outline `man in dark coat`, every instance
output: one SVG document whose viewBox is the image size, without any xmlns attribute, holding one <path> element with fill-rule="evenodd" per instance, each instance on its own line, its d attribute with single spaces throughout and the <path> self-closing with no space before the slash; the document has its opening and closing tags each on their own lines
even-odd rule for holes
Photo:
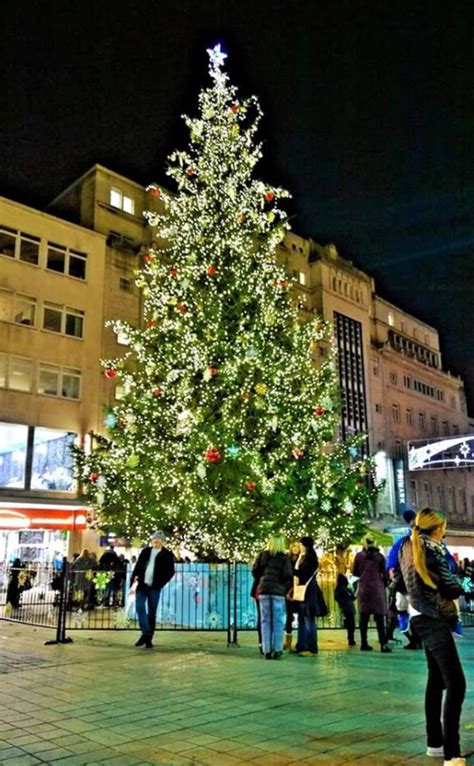
<svg viewBox="0 0 474 766">
<path fill-rule="evenodd" d="M 132 574 L 132 583 L 136 583 L 136 610 L 142 635 L 134 645 L 152 649 L 152 640 L 156 624 L 156 613 L 162 588 L 171 580 L 175 572 L 175 560 L 171 551 L 164 547 L 165 537 L 164 533 L 156 530 L 151 537 L 151 545 L 142 549 L 139 556 Z"/>
<path fill-rule="evenodd" d="M 363 550 L 356 555 L 353 567 L 353 575 L 359 578 L 357 593 L 360 617 L 361 651 L 371 651 L 372 647 L 368 645 L 367 636 L 368 626 L 370 615 L 374 614 L 379 640 L 381 653 L 388 653 L 392 651 L 387 645 L 387 641 L 384 622 L 387 611 L 387 602 L 385 590 L 386 586 L 386 565 L 384 556 L 375 545 L 374 538 L 367 534 Z"/>
</svg>

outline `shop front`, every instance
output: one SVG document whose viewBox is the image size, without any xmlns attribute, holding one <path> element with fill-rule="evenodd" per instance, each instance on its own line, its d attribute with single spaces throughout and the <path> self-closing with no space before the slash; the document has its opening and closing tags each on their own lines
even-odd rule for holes
<svg viewBox="0 0 474 766">
<path fill-rule="evenodd" d="M 89 534 L 86 528 L 87 508 L 73 504 L 55 505 L 46 502 L 38 503 L 6 502 L 0 501 L 0 565 L 5 565 L 17 558 L 26 564 L 51 564 L 56 561 L 60 562 L 64 556 L 71 556 L 72 547 L 81 549 L 83 542 L 82 537 Z"/>
</svg>

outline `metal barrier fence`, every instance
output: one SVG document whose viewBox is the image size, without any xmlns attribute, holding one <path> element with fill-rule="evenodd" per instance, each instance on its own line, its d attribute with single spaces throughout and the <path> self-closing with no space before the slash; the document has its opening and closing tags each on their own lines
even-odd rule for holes
<svg viewBox="0 0 474 766">
<path fill-rule="evenodd" d="M 3 571 L 0 580 L 0 619 L 56 629 L 56 642 L 66 642 L 68 632 L 80 630 L 115 630 L 138 629 L 138 623 L 133 595 L 129 594 L 131 571 L 76 570 L 65 559 L 61 569 L 51 566 L 10 567 Z M 228 562 L 219 564 L 195 563 L 177 563 L 174 579 L 162 590 L 157 615 L 157 630 L 226 631 L 228 643 L 237 643 L 238 632 L 244 630 L 256 630 L 258 616 L 255 602 L 250 595 L 253 582 L 250 565 L 243 563 Z M 327 616 L 318 618 L 318 628 L 343 628 L 344 618 L 334 600 L 335 575 L 322 573 L 317 578 L 328 609 Z M 466 628 L 474 625 L 474 600 L 461 599 L 461 619 Z"/>
</svg>

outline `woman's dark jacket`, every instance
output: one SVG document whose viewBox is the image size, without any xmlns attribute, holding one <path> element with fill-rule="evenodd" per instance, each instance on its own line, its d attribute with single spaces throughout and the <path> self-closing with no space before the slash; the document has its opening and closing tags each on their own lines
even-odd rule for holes
<svg viewBox="0 0 474 766">
<path fill-rule="evenodd" d="M 151 589 L 161 589 L 171 580 L 175 572 L 175 558 L 171 551 L 163 546 L 156 557 L 152 582 Z M 147 545 L 140 553 L 131 577 L 132 584 L 135 578 L 139 578 L 137 586 L 139 590 L 146 588 L 144 580 L 146 570 L 150 557 L 151 547 Z"/>
<path fill-rule="evenodd" d="M 298 578 L 298 583 L 301 585 L 308 583 L 305 594 L 305 600 L 302 605 L 304 612 L 308 617 L 313 618 L 319 616 L 321 612 L 318 595 L 318 588 L 315 574 L 319 564 L 315 550 L 308 550 L 304 558 L 299 561 L 298 568 L 296 574 Z"/>
<path fill-rule="evenodd" d="M 286 596 L 287 593 L 292 584 L 293 572 L 291 563 L 287 555 L 283 553 L 272 554 L 268 551 L 263 551 L 258 556 L 252 568 L 252 574 L 257 584 L 257 591 L 258 595 Z"/>
<path fill-rule="evenodd" d="M 457 619 L 457 611 L 453 600 L 459 597 L 463 592 L 462 581 L 450 569 L 445 557 L 442 547 L 426 535 L 420 534 L 424 546 L 427 568 L 436 586 L 435 590 L 424 582 L 414 567 L 411 539 L 406 537 L 399 550 L 399 567 L 395 573 L 395 579 L 398 587 L 402 592 L 406 592 L 411 606 L 423 615 L 454 625 Z"/>
</svg>

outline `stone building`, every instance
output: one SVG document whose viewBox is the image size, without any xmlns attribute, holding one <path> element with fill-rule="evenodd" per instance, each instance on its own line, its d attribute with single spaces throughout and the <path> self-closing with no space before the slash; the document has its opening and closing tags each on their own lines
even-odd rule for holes
<svg viewBox="0 0 474 766">
<path fill-rule="evenodd" d="M 61 473 L 61 453 L 69 440 L 87 440 L 89 430 L 103 431 L 104 408 L 120 395 L 120 384 L 101 375 L 100 360 L 121 355 L 127 340 L 116 336 L 106 321 L 119 318 L 138 326 L 141 320 L 141 294 L 134 282 L 134 273 L 152 241 L 153 231 L 142 216 L 145 209 L 160 210 L 160 198 L 149 195 L 141 185 L 97 164 L 52 201 L 46 214 L 0 198 L 0 485 L 0 529 L 33 530 L 47 514 L 69 514 L 71 526 L 69 549 L 92 539 L 90 530 L 78 536 L 88 509 L 77 506 L 69 466 Z M 373 513 L 380 527 L 398 527 L 403 509 L 429 503 L 448 509 L 451 538 L 461 549 L 474 533 L 474 479 L 469 468 L 408 472 L 407 447 L 410 441 L 471 432 L 461 380 L 443 370 L 437 331 L 377 295 L 374 280 L 339 255 L 334 245 L 323 246 L 290 232 L 276 255 L 294 281 L 294 294 L 303 316 L 318 313 L 333 324 L 343 408 L 341 436 L 364 430 L 368 435 L 368 450 L 375 455 L 377 474 L 385 483 Z M 0 539 L 0 561 L 10 548 Z M 322 357 L 328 352 L 322 345 L 318 352 Z"/>
</svg>

